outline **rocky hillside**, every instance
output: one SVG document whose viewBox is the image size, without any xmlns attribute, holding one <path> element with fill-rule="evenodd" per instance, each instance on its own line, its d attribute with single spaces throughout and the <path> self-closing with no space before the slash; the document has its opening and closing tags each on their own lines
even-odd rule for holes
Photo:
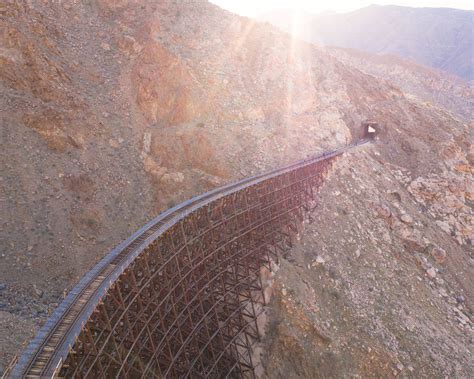
<svg viewBox="0 0 474 379">
<path fill-rule="evenodd" d="M 328 48 L 327 52 L 334 56 L 344 64 L 355 68 L 382 81 L 388 81 L 402 90 L 407 97 L 416 98 L 415 101 L 423 102 L 428 106 L 438 107 L 451 112 L 452 117 L 460 118 L 466 122 L 471 122 L 474 118 L 474 87 L 456 76 L 424 66 L 416 64 L 411 61 L 392 55 L 375 55 L 352 49 Z"/>
<path fill-rule="evenodd" d="M 202 0 L 182 1 L 109 0 L 46 2 L 11 1 L 0 4 L 1 35 L 0 44 L 1 205 L 0 246 L 0 366 L 4 366 L 24 345 L 79 278 L 109 250 L 163 209 L 210 188 L 351 141 L 363 120 L 374 119 L 382 126 L 381 141 L 363 153 L 363 159 L 349 159 L 344 169 L 360 178 L 357 183 L 335 171 L 320 208 L 329 202 L 338 209 L 325 208 L 325 229 L 315 222 L 313 232 L 327 233 L 324 251 L 348 270 L 351 252 L 329 226 L 338 223 L 336 212 L 353 228 L 364 230 L 372 228 L 365 210 L 376 209 L 381 218 L 375 238 L 384 238 L 380 250 L 412 287 L 444 271 L 448 303 L 464 322 L 463 326 L 447 324 L 441 316 L 429 324 L 447 333 L 456 330 L 447 349 L 471 348 L 459 334 L 472 336 L 473 238 L 472 125 L 468 125 L 472 93 L 463 86 L 439 84 L 437 76 L 424 71 L 423 76 L 405 66 L 406 82 L 395 75 L 382 78 L 384 66 L 362 70 L 356 57 L 328 51 L 294 39 L 271 26 L 233 15 Z M 284 366 L 270 365 L 268 369 L 297 374 L 298 364 L 311 361 L 310 347 L 296 334 L 292 352 L 293 361 Z M 373 269 L 375 284 L 385 286 L 397 303 L 386 303 L 396 311 L 415 312 L 410 301 L 405 301 L 388 285 L 396 276 Z M 386 308 L 362 303 L 345 303 L 359 315 L 381 314 Z M 372 239 L 347 236 L 347 240 L 361 250 L 376 251 Z M 420 365 L 428 365 L 432 373 L 441 373 L 444 361 L 431 361 L 420 354 Z M 424 328 L 414 330 L 420 339 L 435 346 L 436 333 Z M 396 335 L 379 334 L 378 345 L 390 344 L 391 351 L 397 352 Z M 446 265 L 435 263 L 430 255 L 432 245 L 446 252 Z M 443 101 L 429 103 L 429 87 L 443 86 Z M 278 284 L 292 283 L 291 271 L 280 270 Z M 463 368 L 473 367 L 463 351 L 458 359 Z M 274 323 L 286 315 L 275 303 Z M 393 367 L 384 363 L 376 373 L 392 373 Z M 402 209 L 410 223 L 395 223 Z M 426 301 L 440 302 L 434 292 L 426 292 Z M 327 354 L 328 365 L 340 360 L 337 354 Z M 303 308 L 309 320 L 314 320 L 316 310 Z M 354 288 L 354 295 L 364 300 L 365 290 Z M 267 349 L 276 359 L 287 351 Z M 312 253 L 323 248 L 307 239 Z M 313 269 L 303 265 L 304 275 L 314 277 Z M 338 307 L 330 296 L 323 307 Z M 451 293 L 464 299 L 450 305 Z M 350 372 L 363 376 L 365 371 L 354 366 Z M 400 329 L 405 321 L 396 317 L 392 321 Z M 416 90 L 407 89 L 422 76 Z M 338 279 L 342 286 L 349 279 L 343 275 Z M 284 338 L 276 329 L 268 335 Z M 299 321 L 289 314 L 288 325 Z M 306 303 L 304 290 L 297 301 Z M 357 201 L 350 201 L 352 191 L 357 194 Z M 430 315 L 430 306 L 420 305 Z M 386 328 L 383 317 L 376 321 Z M 340 374 L 350 373 L 341 365 Z M 397 256 L 405 257 L 399 267 Z M 391 244 L 389 238 L 403 242 Z"/>
<path fill-rule="evenodd" d="M 320 203 L 306 221 L 300 235 L 301 239 L 290 255 L 282 260 L 274 279 L 274 294 L 269 312 L 270 323 L 265 341 L 264 367 L 268 378 L 279 377 L 320 378 L 359 377 L 386 378 L 469 378 L 472 372 L 473 334 L 472 311 L 473 265 L 462 244 L 449 237 L 450 231 L 440 231 L 440 225 L 433 221 L 433 198 L 427 199 L 427 191 L 433 191 L 448 208 L 456 196 L 447 188 L 432 187 L 422 179 L 410 180 L 411 174 L 401 166 L 393 165 L 364 148 L 337 162 L 320 193 Z M 412 190 L 421 180 L 427 185 L 422 193 Z"/>
<path fill-rule="evenodd" d="M 326 14 L 311 17 L 305 13 L 300 19 L 303 25 L 298 28 L 305 33 L 308 40 L 323 45 L 354 49 L 377 54 L 392 54 L 412 60 L 421 64 L 440 69 L 470 81 L 474 80 L 474 58 L 473 54 L 474 38 L 472 30 L 474 11 L 444 8 L 412 8 L 408 7 L 372 5 L 352 12 L 341 14 Z M 292 22 L 289 13 L 274 12 L 266 15 L 262 18 L 286 30 L 291 32 Z"/>
</svg>

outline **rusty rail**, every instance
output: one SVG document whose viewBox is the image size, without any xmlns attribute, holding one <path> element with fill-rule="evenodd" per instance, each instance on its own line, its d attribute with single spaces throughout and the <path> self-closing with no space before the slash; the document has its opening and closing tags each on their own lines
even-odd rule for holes
<svg viewBox="0 0 474 379">
<path fill-rule="evenodd" d="M 277 170 L 245 179 L 195 197 L 164 212 L 115 248 L 81 279 L 41 329 L 20 358 L 11 373 L 11 377 L 233 377 L 254 377 L 254 345 L 260 338 L 258 319 L 266 302 L 261 274 L 271 271 L 271 261 L 289 249 L 303 215 L 314 199 L 314 189 L 320 185 L 334 158 L 351 148 L 369 142 L 362 140 L 357 143 L 298 162 Z"/>
</svg>

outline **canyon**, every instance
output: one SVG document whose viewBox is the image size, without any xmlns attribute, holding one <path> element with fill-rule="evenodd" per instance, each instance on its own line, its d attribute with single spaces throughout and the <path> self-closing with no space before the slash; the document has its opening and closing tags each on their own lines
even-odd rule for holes
<svg viewBox="0 0 474 379">
<path fill-rule="evenodd" d="M 1 126 L 0 327 L 0 372 L 18 354 L 72 287 L 106 253 L 160 212 L 203 191 L 345 144 L 357 136 L 361 123 L 371 119 L 381 127 L 378 142 L 338 160 L 320 193 L 317 207 L 301 227 L 300 241 L 275 274 L 274 293 L 270 307 L 262 376 L 273 377 L 446 377 L 468 377 L 473 371 L 474 214 L 472 86 L 458 78 L 392 56 L 378 56 L 347 49 L 327 48 L 301 41 L 269 25 L 235 15 L 203 0 L 183 1 L 99 0 L 50 3 L 11 0 L 0 4 L 0 122 Z"/>
</svg>

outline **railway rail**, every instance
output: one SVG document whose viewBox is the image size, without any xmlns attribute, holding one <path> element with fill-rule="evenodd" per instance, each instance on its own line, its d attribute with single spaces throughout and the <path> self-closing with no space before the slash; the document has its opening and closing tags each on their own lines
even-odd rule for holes
<svg viewBox="0 0 474 379">
<path fill-rule="evenodd" d="M 304 214 L 314 202 L 316 188 L 320 186 L 333 160 L 348 150 L 367 143 L 370 139 L 363 139 L 355 143 L 299 161 L 279 169 L 251 177 L 197 196 L 163 212 L 115 248 L 81 279 L 47 321 L 29 345 L 9 374 L 12 378 L 75 377 L 255 377 L 256 358 L 254 346 L 261 336 L 259 318 L 268 299 L 265 289 L 265 281 L 272 269 L 272 262 L 292 247 L 292 239 Z"/>
</svg>

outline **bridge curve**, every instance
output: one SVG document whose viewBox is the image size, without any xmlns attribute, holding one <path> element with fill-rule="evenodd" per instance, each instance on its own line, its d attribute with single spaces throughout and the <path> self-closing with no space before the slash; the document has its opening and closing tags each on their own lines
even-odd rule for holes
<svg viewBox="0 0 474 379">
<path fill-rule="evenodd" d="M 362 141 L 300 161 L 279 169 L 245 179 L 195 197 L 163 212 L 114 249 L 81 279 L 51 316 L 24 352 L 11 372 L 12 377 L 255 377 L 254 345 L 261 337 L 259 318 L 268 299 L 265 291 L 265 280 L 272 268 L 272 261 L 289 249 L 298 225 L 314 198 L 314 190 L 323 183 L 324 176 L 335 158 L 350 149 L 369 141 Z"/>
</svg>

